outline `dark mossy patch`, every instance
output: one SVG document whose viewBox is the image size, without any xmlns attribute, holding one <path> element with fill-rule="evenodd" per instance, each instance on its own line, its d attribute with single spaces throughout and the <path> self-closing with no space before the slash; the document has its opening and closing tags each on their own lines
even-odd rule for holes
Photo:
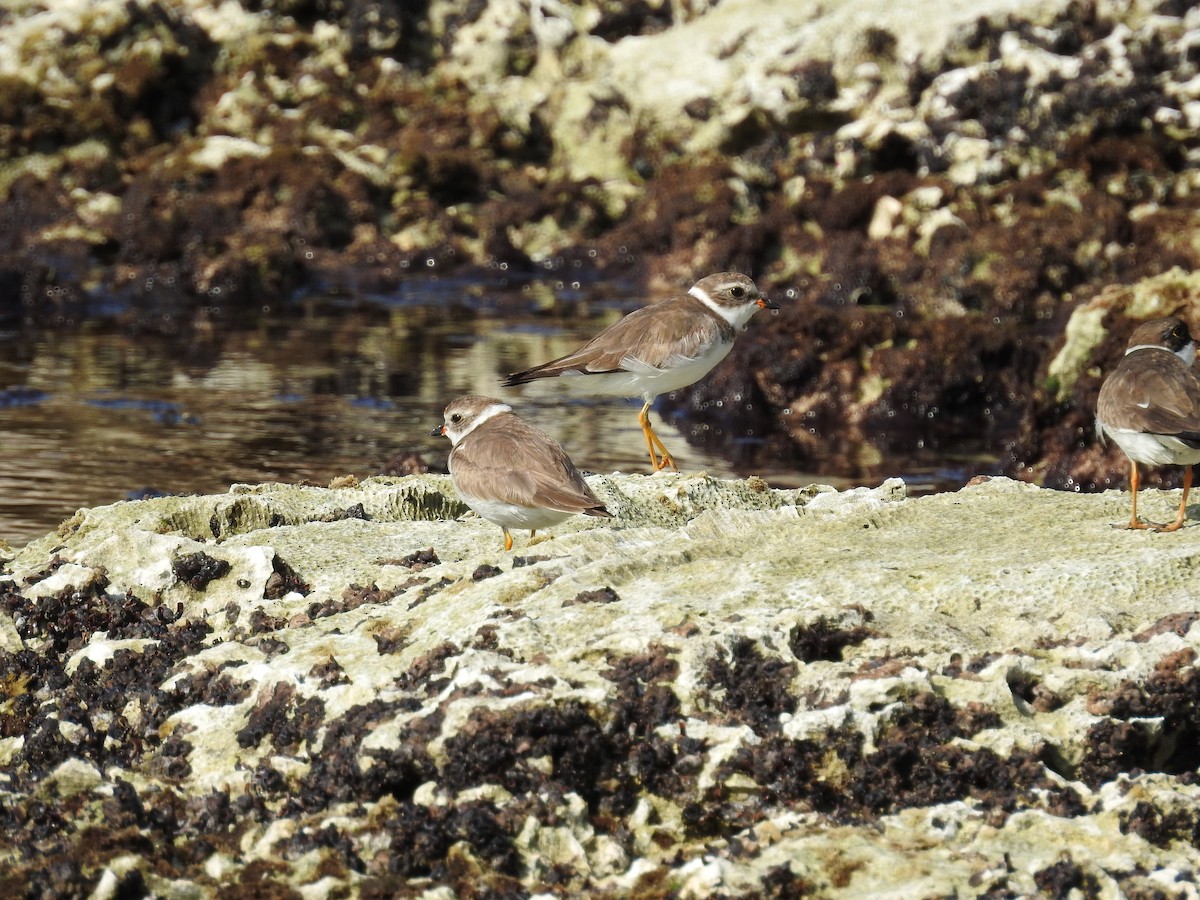
<svg viewBox="0 0 1200 900">
<path fill-rule="evenodd" d="M 673 25 L 673 8 L 644 0 L 632 0 L 628 2 L 599 4 L 600 18 L 590 30 L 591 35 L 600 39 L 613 42 L 629 36 L 657 34 Z"/>
<path fill-rule="evenodd" d="M 287 842 L 290 853 L 297 856 L 316 851 L 322 858 L 318 870 L 321 876 L 337 879 L 349 878 L 352 872 L 365 872 L 366 865 L 359 853 L 352 834 L 330 823 L 320 827 L 315 825 L 301 827 Z"/>
<path fill-rule="evenodd" d="M 272 792 L 293 792 L 301 810 L 317 813 L 333 802 L 369 802 L 388 795 L 402 802 L 410 801 L 417 786 L 436 777 L 436 768 L 425 747 L 440 728 L 440 719 L 434 715 L 414 719 L 408 722 L 395 748 L 362 751 L 362 743 L 376 727 L 410 711 L 410 703 L 374 701 L 352 708 L 342 715 L 327 722 L 321 752 L 314 756 L 310 770 L 293 790 L 283 779 L 275 779 Z"/>
<path fill-rule="evenodd" d="M 473 571 L 471 576 L 471 580 L 477 583 L 483 580 L 501 575 L 503 571 L 498 567 L 487 564 L 482 564 Z"/>
<path fill-rule="evenodd" d="M 679 674 L 679 664 L 674 657 L 678 650 L 658 642 L 652 642 L 643 653 L 620 657 L 610 655 L 608 662 L 610 669 L 605 672 L 605 677 L 622 684 L 632 679 L 644 684 L 675 681 Z"/>
<path fill-rule="evenodd" d="M 1200 671 L 1191 666 L 1177 667 L 1183 659 L 1177 657 L 1171 665 L 1155 669 L 1142 681 L 1127 681 L 1111 691 L 1099 692 L 1088 698 L 1088 711 L 1106 717 L 1088 729 L 1083 758 L 1078 767 L 1078 777 L 1093 788 L 1122 774 L 1143 771 L 1163 772 L 1193 780 L 1200 763 Z M 1151 729 L 1135 720 L 1162 718 L 1162 729 Z"/>
<path fill-rule="evenodd" d="M 1006 681 L 1015 699 L 1027 704 L 1036 712 L 1050 712 L 1061 707 L 1065 701 L 1057 693 L 1044 685 L 1036 673 L 1022 669 L 1013 669 L 1006 675 Z"/>
<path fill-rule="evenodd" d="M 247 642 L 249 646 L 253 647 L 262 653 L 268 660 L 274 657 L 286 654 L 290 652 L 290 648 L 287 642 L 269 635 L 265 635 L 255 640 Z"/>
<path fill-rule="evenodd" d="M 23 890 L 13 895 L 20 895 L 40 897 L 56 897 L 89 896 L 95 886 L 96 880 L 95 876 L 85 876 L 78 860 L 55 855 L 43 856 L 36 867 L 26 869 L 24 873 L 28 880 L 22 886 Z"/>
<path fill-rule="evenodd" d="M 188 777 L 192 771 L 189 759 L 193 746 L 186 738 L 186 733 L 190 733 L 190 728 L 178 729 L 163 741 L 154 757 L 150 759 L 147 768 L 149 772 L 164 780 L 177 781 Z"/>
<path fill-rule="evenodd" d="M 244 748 L 257 747 L 265 737 L 270 737 L 272 746 L 277 752 L 294 753 L 301 745 L 310 742 L 324 721 L 324 702 L 318 697 L 302 697 L 291 682 L 278 681 L 269 695 L 263 695 L 251 711 L 246 724 L 236 735 L 239 746 Z"/>
<path fill-rule="evenodd" d="M 368 520 L 369 518 L 362 503 L 358 503 L 347 507 L 334 510 L 323 513 L 316 521 L 327 523 L 342 521 L 350 519 L 363 520 Z"/>
<path fill-rule="evenodd" d="M 303 894 L 285 882 L 289 867 L 281 860 L 257 859 L 251 861 L 239 871 L 237 880 L 221 893 L 236 900 L 303 900 Z"/>
<path fill-rule="evenodd" d="M 411 633 L 411 629 L 405 626 L 383 625 L 371 635 L 376 643 L 377 651 L 380 655 L 384 655 L 396 653 L 408 646 Z"/>
<path fill-rule="evenodd" d="M 440 783 L 455 791 L 485 784 L 499 784 L 519 797 L 518 807 L 540 817 L 550 813 L 544 806 L 567 793 L 576 793 L 587 802 L 597 829 L 623 835 L 622 817 L 628 814 L 643 790 L 675 799 L 690 796 L 705 759 L 706 743 L 688 736 L 681 726 L 676 733 L 663 734 L 659 727 L 678 717 L 678 700 L 665 684 L 644 685 L 620 675 L 621 697 L 600 715 L 573 701 L 550 706 L 530 705 L 504 711 L 477 710 L 457 734 L 445 741 Z M 632 673 L 638 668 L 617 663 L 617 669 Z"/>
<path fill-rule="evenodd" d="M 416 551 L 396 561 L 396 564 L 416 571 L 442 564 L 433 547 L 428 548 Z"/>
<path fill-rule="evenodd" d="M 386 858 L 386 873 L 404 878 L 427 876 L 442 882 L 456 883 L 475 881 L 473 885 L 462 884 L 472 893 L 483 888 L 497 876 L 516 876 L 521 870 L 521 858 L 513 840 L 514 835 L 502 819 L 502 814 L 491 804 L 479 802 L 443 807 L 428 807 L 402 803 L 380 824 L 392 837 L 391 849 Z M 469 845 L 476 861 L 488 867 L 481 870 L 473 866 L 463 867 L 464 860 L 455 860 L 452 849 L 459 841 Z M 498 893 L 486 892 L 490 896 L 518 896 L 523 893 L 518 885 L 509 883 Z"/>
<path fill-rule="evenodd" d="M 616 716 L 613 730 L 643 736 L 649 735 L 661 725 L 677 720 L 681 716 L 679 699 L 671 685 L 679 675 L 679 664 L 672 656 L 674 650 L 656 642 L 650 644 L 644 653 L 621 657 L 610 657 L 608 661 L 610 668 L 601 674 L 616 684 L 618 700 L 613 711 Z"/>
<path fill-rule="evenodd" d="M 726 231 L 726 225 L 736 213 L 738 198 L 733 185 L 736 175 L 728 159 L 710 156 L 683 162 L 669 162 L 656 171 L 625 218 L 617 223 L 607 222 L 608 230 L 596 244 L 597 253 L 618 263 L 634 261 L 627 248 L 640 248 L 651 255 L 665 255 L 673 250 L 694 245 L 707 234 Z M 662 214 L 667 210 L 671 211 L 669 217 Z"/>
<path fill-rule="evenodd" d="M 1093 897 L 1100 895 L 1100 885 L 1096 877 L 1076 862 L 1070 853 L 1064 851 L 1062 857 L 1055 863 L 1034 873 L 1034 881 L 1043 897 L 1066 898 L 1078 892 L 1080 896 Z"/>
<path fill-rule="evenodd" d="M 341 665 L 334 657 L 330 656 L 327 660 L 313 665 L 308 674 L 308 678 L 316 680 L 323 689 L 349 683 L 350 679 Z"/>
<path fill-rule="evenodd" d="M 8 772 L 22 784 L 26 777 L 39 778 L 71 756 L 88 760 L 101 769 L 108 765 L 127 765 L 160 747 L 159 725 L 171 714 L 194 699 L 187 684 L 163 692 L 159 687 L 179 660 L 197 651 L 211 630 L 206 623 L 177 620 L 164 607 L 149 607 L 128 597 L 107 608 L 102 597 L 65 609 L 56 623 L 40 626 L 52 629 L 52 639 L 39 654 L 28 649 L 15 654 L 0 654 L 0 679 L 6 698 L 6 715 L 0 718 L 0 735 L 25 735 L 25 744 L 14 756 Z M 139 650 L 121 647 L 100 665 L 84 657 L 69 676 L 56 656 L 59 647 L 67 654 L 96 630 L 107 630 L 111 637 L 139 637 L 154 638 Z M 135 728 L 120 715 L 134 697 L 142 700 L 141 721 Z M 69 738 L 59 723 L 72 723 Z"/>
<path fill-rule="evenodd" d="M 287 626 L 287 620 L 282 617 L 269 614 L 261 607 L 256 607 L 249 615 L 248 623 L 251 635 L 258 635 L 277 631 Z"/>
<path fill-rule="evenodd" d="M 412 691 L 423 690 L 431 693 L 437 690 L 443 682 L 434 678 L 445 671 L 446 660 L 461 653 L 461 649 L 452 642 L 446 641 L 439 644 L 413 662 L 407 671 L 396 677 L 396 685 L 403 690 Z"/>
<path fill-rule="evenodd" d="M 603 781 L 613 776 L 617 764 L 616 747 L 599 722 L 578 702 L 568 702 L 552 707 L 536 706 L 503 712 L 476 710 L 461 729 L 443 744 L 446 761 L 441 772 L 441 782 L 453 791 L 490 783 L 498 784 L 515 793 L 526 794 L 554 785 L 562 792 L 573 791 L 592 804 L 600 798 Z M 551 762 L 549 774 L 529 764 L 529 760 L 547 758 Z"/>
<path fill-rule="evenodd" d="M 760 802 L 768 809 L 782 803 L 826 814 L 839 821 L 864 821 L 912 807 L 921 807 L 961 800 L 1002 815 L 1023 807 L 1040 806 L 1060 815 L 1078 815 L 1086 811 L 1073 790 L 1060 788 L 1048 778 L 1042 760 L 1019 750 L 1003 758 L 988 749 L 970 750 L 955 741 L 1000 722 L 996 714 L 983 708 L 957 709 L 940 696 L 924 693 L 913 698 L 878 732 L 872 752 L 865 752 L 862 734 L 852 729 L 834 729 L 818 739 L 790 740 L 771 734 L 755 745 L 745 745 L 721 768 L 718 778 L 738 773 L 751 777 L 761 788 Z M 690 834 L 701 837 L 729 836 L 752 823 L 758 804 L 730 803 L 718 786 L 703 801 L 684 807 Z"/>
<path fill-rule="evenodd" d="M 1173 633 L 1181 637 L 1185 636 L 1200 616 L 1200 612 L 1189 611 L 1168 614 L 1135 634 L 1132 639 L 1135 642 L 1142 643 L 1161 633 Z"/>
<path fill-rule="evenodd" d="M 402 592 L 403 588 L 381 589 L 374 583 L 366 587 L 353 583 L 343 591 L 339 600 L 331 598 L 323 602 L 309 604 L 308 613 L 311 620 L 339 614 L 362 606 L 386 603 Z"/>
<path fill-rule="evenodd" d="M 204 591 L 212 581 L 222 578 L 230 572 L 231 566 L 228 561 L 216 558 L 202 552 L 196 552 L 179 558 L 174 561 L 172 567 L 176 578 L 198 591 Z"/>
<path fill-rule="evenodd" d="M 12 617 L 18 632 L 24 640 L 44 640 L 50 653 L 71 653 L 81 648 L 96 632 L 105 632 L 113 639 L 157 639 L 166 635 L 180 613 L 178 608 L 172 609 L 161 605 L 151 606 L 129 593 L 122 596 L 106 594 L 107 581 L 94 579 L 86 589 L 65 588 L 56 594 L 35 599 L 11 592 L 0 593 L 0 607 Z"/>
<path fill-rule="evenodd" d="M 303 596 L 311 592 L 311 587 L 282 559 L 276 554 L 272 561 L 273 573 L 269 576 L 264 588 L 263 598 L 269 600 L 278 600 L 290 593 L 298 593 Z"/>
<path fill-rule="evenodd" d="M 1157 808 L 1146 801 L 1139 801 L 1130 812 L 1121 815 L 1121 833 L 1133 833 L 1160 848 L 1166 848 L 1176 841 L 1193 846 L 1200 844 L 1200 811 L 1185 805 L 1166 810 Z"/>
<path fill-rule="evenodd" d="M 609 669 L 601 674 L 616 684 L 617 700 L 609 708 L 612 720 L 608 727 L 625 759 L 622 771 L 629 774 L 636 773 L 636 778 L 648 791 L 665 796 L 681 796 L 686 794 L 703 765 L 706 743 L 686 735 L 679 698 L 672 686 L 679 673 L 678 662 L 671 656 L 675 651 L 660 643 L 651 643 L 642 654 L 609 658 Z M 659 733 L 659 727 L 678 722 L 677 736 L 665 737 Z M 612 802 L 623 803 L 619 794 Z M 619 786 L 623 780 L 619 777 L 613 786 Z"/>
<path fill-rule="evenodd" d="M 1149 728 L 1139 723 L 1105 719 L 1090 726 L 1087 732 L 1084 757 L 1077 767 L 1076 776 L 1093 788 L 1112 780 L 1124 773 L 1137 774 L 1158 768 L 1155 763 L 1156 751 L 1159 742 L 1152 734 Z"/>
<path fill-rule="evenodd" d="M 728 651 L 709 660 L 705 674 L 705 683 L 711 688 L 720 688 L 724 695 L 719 701 L 720 707 L 732 720 L 747 724 L 757 733 L 761 734 L 779 730 L 779 714 L 794 712 L 798 700 L 791 691 L 791 683 L 796 673 L 795 665 L 774 657 L 764 656 L 757 643 L 750 638 L 741 637 L 734 640 Z"/>
<path fill-rule="evenodd" d="M 826 618 L 820 618 L 809 624 L 796 624 L 789 633 L 788 640 L 789 648 L 798 660 L 805 663 L 820 661 L 841 661 L 844 648 L 857 645 L 876 634 L 872 630 L 864 625 L 844 627 Z"/>
<path fill-rule="evenodd" d="M 988 667 L 997 660 L 1001 658 L 1002 654 L 992 652 L 988 652 L 970 658 L 965 667 L 966 671 L 973 674 L 978 674 Z"/>
<path fill-rule="evenodd" d="M 562 606 L 567 607 L 581 604 L 594 603 L 605 604 L 609 603 L 620 602 L 621 598 L 612 587 L 606 586 L 598 589 L 581 591 L 573 598 L 563 601 Z"/>
</svg>

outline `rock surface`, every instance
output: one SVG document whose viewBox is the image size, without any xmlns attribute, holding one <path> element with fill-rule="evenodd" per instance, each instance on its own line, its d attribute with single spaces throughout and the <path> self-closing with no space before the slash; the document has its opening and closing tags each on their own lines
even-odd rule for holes
<svg viewBox="0 0 1200 900">
<path fill-rule="evenodd" d="M 699 476 L 591 476 L 615 520 L 572 520 L 504 554 L 498 528 L 464 513 L 444 476 L 423 475 L 342 487 L 234 486 L 227 495 L 146 500 L 81 511 L 58 531 L 10 555 L 0 598 L 0 822 L 0 886 L 5 894 L 180 897 L 481 895 L 744 896 L 984 895 L 1196 896 L 1200 829 L 1200 679 L 1197 675 L 1196 527 L 1164 536 L 1113 529 L 1128 513 L 1126 493 L 1085 496 L 991 478 L 954 493 L 907 498 L 902 481 L 841 493 L 817 486 L 793 492 Z M 1143 511 L 1167 516 L 1176 497 L 1148 490 Z"/>
</svg>

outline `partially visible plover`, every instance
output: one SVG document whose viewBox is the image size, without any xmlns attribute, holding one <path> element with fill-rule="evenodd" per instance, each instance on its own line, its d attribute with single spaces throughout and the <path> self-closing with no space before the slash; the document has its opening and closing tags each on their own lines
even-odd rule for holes
<svg viewBox="0 0 1200 900">
<path fill-rule="evenodd" d="M 1123 358 L 1102 385 L 1098 400 L 1096 422 L 1098 433 L 1112 439 L 1130 460 L 1132 501 L 1131 518 L 1126 528 L 1170 532 L 1178 530 L 1185 520 L 1186 505 L 1193 477 L 1192 465 L 1200 461 L 1200 378 L 1192 367 L 1196 354 L 1196 346 L 1186 323 L 1176 316 L 1144 322 L 1133 331 Z M 1180 465 L 1185 467 L 1182 496 L 1175 522 L 1163 525 L 1143 522 L 1137 517 L 1137 497 L 1139 485 L 1138 463 L 1150 466 Z"/>
</svg>

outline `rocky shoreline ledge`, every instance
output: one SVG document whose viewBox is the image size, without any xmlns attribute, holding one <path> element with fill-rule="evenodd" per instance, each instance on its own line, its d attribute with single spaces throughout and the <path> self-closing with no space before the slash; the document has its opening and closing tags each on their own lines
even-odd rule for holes
<svg viewBox="0 0 1200 900">
<path fill-rule="evenodd" d="M 588 479 L 617 519 L 573 521 L 503 554 L 497 528 L 468 515 L 442 475 L 370 480 L 333 488 L 235 485 L 226 495 L 161 498 L 82 510 L 56 532 L 10 553 L 0 591 L 0 887 L 6 895 L 213 897 L 569 896 L 1066 896 L 1196 896 L 1200 682 L 1196 677 L 1196 525 L 1170 536 L 1113 530 L 1128 513 L 1126 493 L 1083 495 L 988 478 L 955 493 L 908 498 L 899 479 L 872 489 L 775 491 L 759 479 L 616 475 Z M 1151 490 L 1143 502 L 1150 516 L 1178 501 Z"/>
</svg>

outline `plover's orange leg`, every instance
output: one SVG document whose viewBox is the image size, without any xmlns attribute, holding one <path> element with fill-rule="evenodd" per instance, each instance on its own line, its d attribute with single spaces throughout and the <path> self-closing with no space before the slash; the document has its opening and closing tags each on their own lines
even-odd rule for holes
<svg viewBox="0 0 1200 900">
<path fill-rule="evenodd" d="M 639 423 L 642 427 L 648 450 L 652 469 L 656 471 L 660 468 L 654 444 L 652 437 L 653 433 L 648 419 L 649 401 L 644 406 L 639 414 L 638 419 Z"/>
<path fill-rule="evenodd" d="M 658 470 L 661 470 L 669 466 L 673 472 L 679 472 L 675 462 L 655 432 L 650 428 L 649 435 L 659 452 L 660 456 Z"/>
<path fill-rule="evenodd" d="M 1161 532 L 1173 532 L 1181 528 L 1185 520 L 1187 499 L 1192 484 L 1193 474 L 1192 465 L 1187 465 L 1185 469 L 1183 489 L 1183 493 L 1176 520 L 1172 524 L 1155 526 L 1155 530 Z"/>
<path fill-rule="evenodd" d="M 511 550 L 513 546 L 513 539 L 507 527 L 503 527 L 504 541 L 505 539 L 504 548 L 506 552 Z"/>
<path fill-rule="evenodd" d="M 1139 477 L 1137 463 L 1131 460 L 1130 486 L 1132 497 L 1131 503 L 1132 505 L 1130 522 L 1126 526 L 1114 525 L 1114 527 L 1123 527 L 1127 529 L 1142 530 L 1146 529 L 1148 526 L 1140 521 L 1137 516 L 1137 499 L 1139 484 Z"/>
<path fill-rule="evenodd" d="M 648 449 L 652 468 L 657 472 L 669 466 L 674 473 L 678 471 L 676 464 L 663 444 L 651 427 L 648 415 L 651 403 L 647 401 L 639 414 L 638 421 L 642 426 Z"/>
</svg>

